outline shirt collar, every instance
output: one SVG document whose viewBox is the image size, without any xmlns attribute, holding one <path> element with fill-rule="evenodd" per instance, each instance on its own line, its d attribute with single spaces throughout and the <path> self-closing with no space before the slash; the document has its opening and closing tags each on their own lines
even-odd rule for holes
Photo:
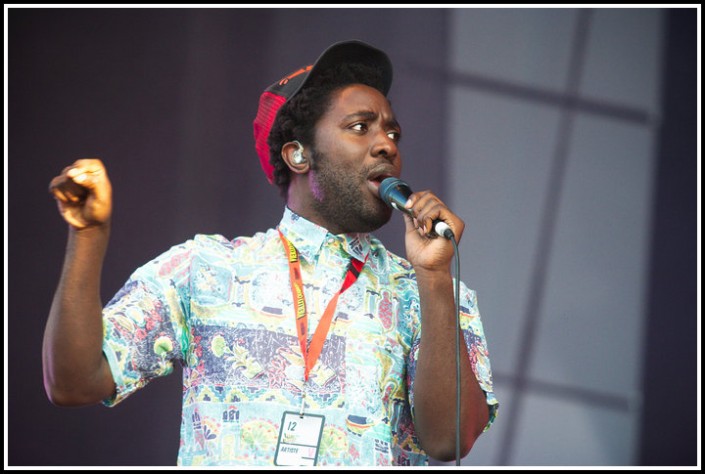
<svg viewBox="0 0 705 474">
<path fill-rule="evenodd" d="M 298 215 L 287 207 L 285 207 L 284 213 L 279 225 L 279 228 L 287 239 L 295 246 L 301 257 L 310 262 L 314 262 L 324 244 L 332 244 L 337 240 L 342 248 L 348 255 L 359 260 L 364 261 L 369 252 L 370 246 L 370 236 L 366 233 L 354 233 L 333 235 L 324 228 Z"/>
</svg>

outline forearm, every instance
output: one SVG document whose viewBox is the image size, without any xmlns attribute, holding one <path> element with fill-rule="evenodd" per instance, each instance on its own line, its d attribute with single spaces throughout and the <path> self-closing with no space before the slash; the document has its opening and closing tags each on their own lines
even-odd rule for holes
<svg viewBox="0 0 705 474">
<path fill-rule="evenodd" d="M 428 454 L 437 459 L 450 460 L 455 458 L 456 416 L 456 313 L 451 272 L 417 273 L 422 319 L 422 333 L 415 377 L 415 424 L 422 445 Z M 460 340 L 461 400 L 460 427 L 461 437 L 460 444 L 462 457 L 466 455 L 488 421 L 488 411 L 484 395 L 472 370 L 464 339 L 461 333 Z"/>
<path fill-rule="evenodd" d="M 43 364 L 45 388 L 52 402 L 63 405 L 77 405 L 93 403 L 109 395 L 111 388 L 106 375 L 106 363 L 102 354 L 103 327 L 102 322 L 102 304 L 100 294 L 100 283 L 102 266 L 109 238 L 109 224 L 80 230 L 70 229 L 65 259 L 58 287 L 53 300 L 43 339 Z"/>
</svg>

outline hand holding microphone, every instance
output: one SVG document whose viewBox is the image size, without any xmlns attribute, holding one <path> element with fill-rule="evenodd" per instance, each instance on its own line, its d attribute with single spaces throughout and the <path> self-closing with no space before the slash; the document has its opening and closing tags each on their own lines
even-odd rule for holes
<svg viewBox="0 0 705 474">
<path fill-rule="evenodd" d="M 417 217 L 413 213 L 411 209 L 406 208 L 405 205 L 412 193 L 408 184 L 400 179 L 392 177 L 390 177 L 383 180 L 380 185 L 379 190 L 380 198 L 388 205 L 393 208 L 403 212 L 413 218 Z M 447 223 L 439 219 L 434 219 L 432 226 L 432 232 L 436 235 L 442 236 L 449 240 L 455 236 Z"/>
</svg>

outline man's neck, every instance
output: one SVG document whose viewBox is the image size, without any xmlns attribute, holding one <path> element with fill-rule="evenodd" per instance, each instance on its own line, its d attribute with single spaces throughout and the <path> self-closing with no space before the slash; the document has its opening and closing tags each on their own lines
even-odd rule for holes
<svg viewBox="0 0 705 474">
<path fill-rule="evenodd" d="M 297 206 L 290 201 L 287 203 L 287 207 L 295 214 L 325 229 L 332 234 L 336 235 L 346 233 L 339 226 L 333 225 L 328 222 L 310 209 L 308 208 Z"/>
<path fill-rule="evenodd" d="M 307 187 L 304 189 L 295 189 L 304 185 L 303 179 L 300 179 L 291 181 L 287 195 L 287 207 L 296 214 L 325 229 L 332 234 L 339 234 L 345 232 L 340 226 L 330 222 L 318 213 L 311 201 L 314 199 Z"/>
</svg>

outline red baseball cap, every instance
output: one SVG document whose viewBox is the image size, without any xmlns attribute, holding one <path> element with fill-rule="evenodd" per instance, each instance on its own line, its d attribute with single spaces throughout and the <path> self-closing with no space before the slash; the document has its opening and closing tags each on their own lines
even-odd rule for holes
<svg viewBox="0 0 705 474">
<path fill-rule="evenodd" d="M 280 108 L 300 91 L 310 78 L 339 63 L 360 63 L 378 68 L 381 72 L 384 96 L 388 93 L 391 86 L 393 73 L 391 61 L 384 52 L 364 42 L 357 40 L 349 40 L 336 43 L 328 47 L 320 56 L 314 64 L 306 66 L 294 71 L 268 87 L 260 96 L 258 112 L 253 124 L 255 146 L 260 162 L 269 182 L 273 183 L 273 167 L 270 163 L 270 151 L 268 143 L 268 138 L 277 113 Z"/>
</svg>

